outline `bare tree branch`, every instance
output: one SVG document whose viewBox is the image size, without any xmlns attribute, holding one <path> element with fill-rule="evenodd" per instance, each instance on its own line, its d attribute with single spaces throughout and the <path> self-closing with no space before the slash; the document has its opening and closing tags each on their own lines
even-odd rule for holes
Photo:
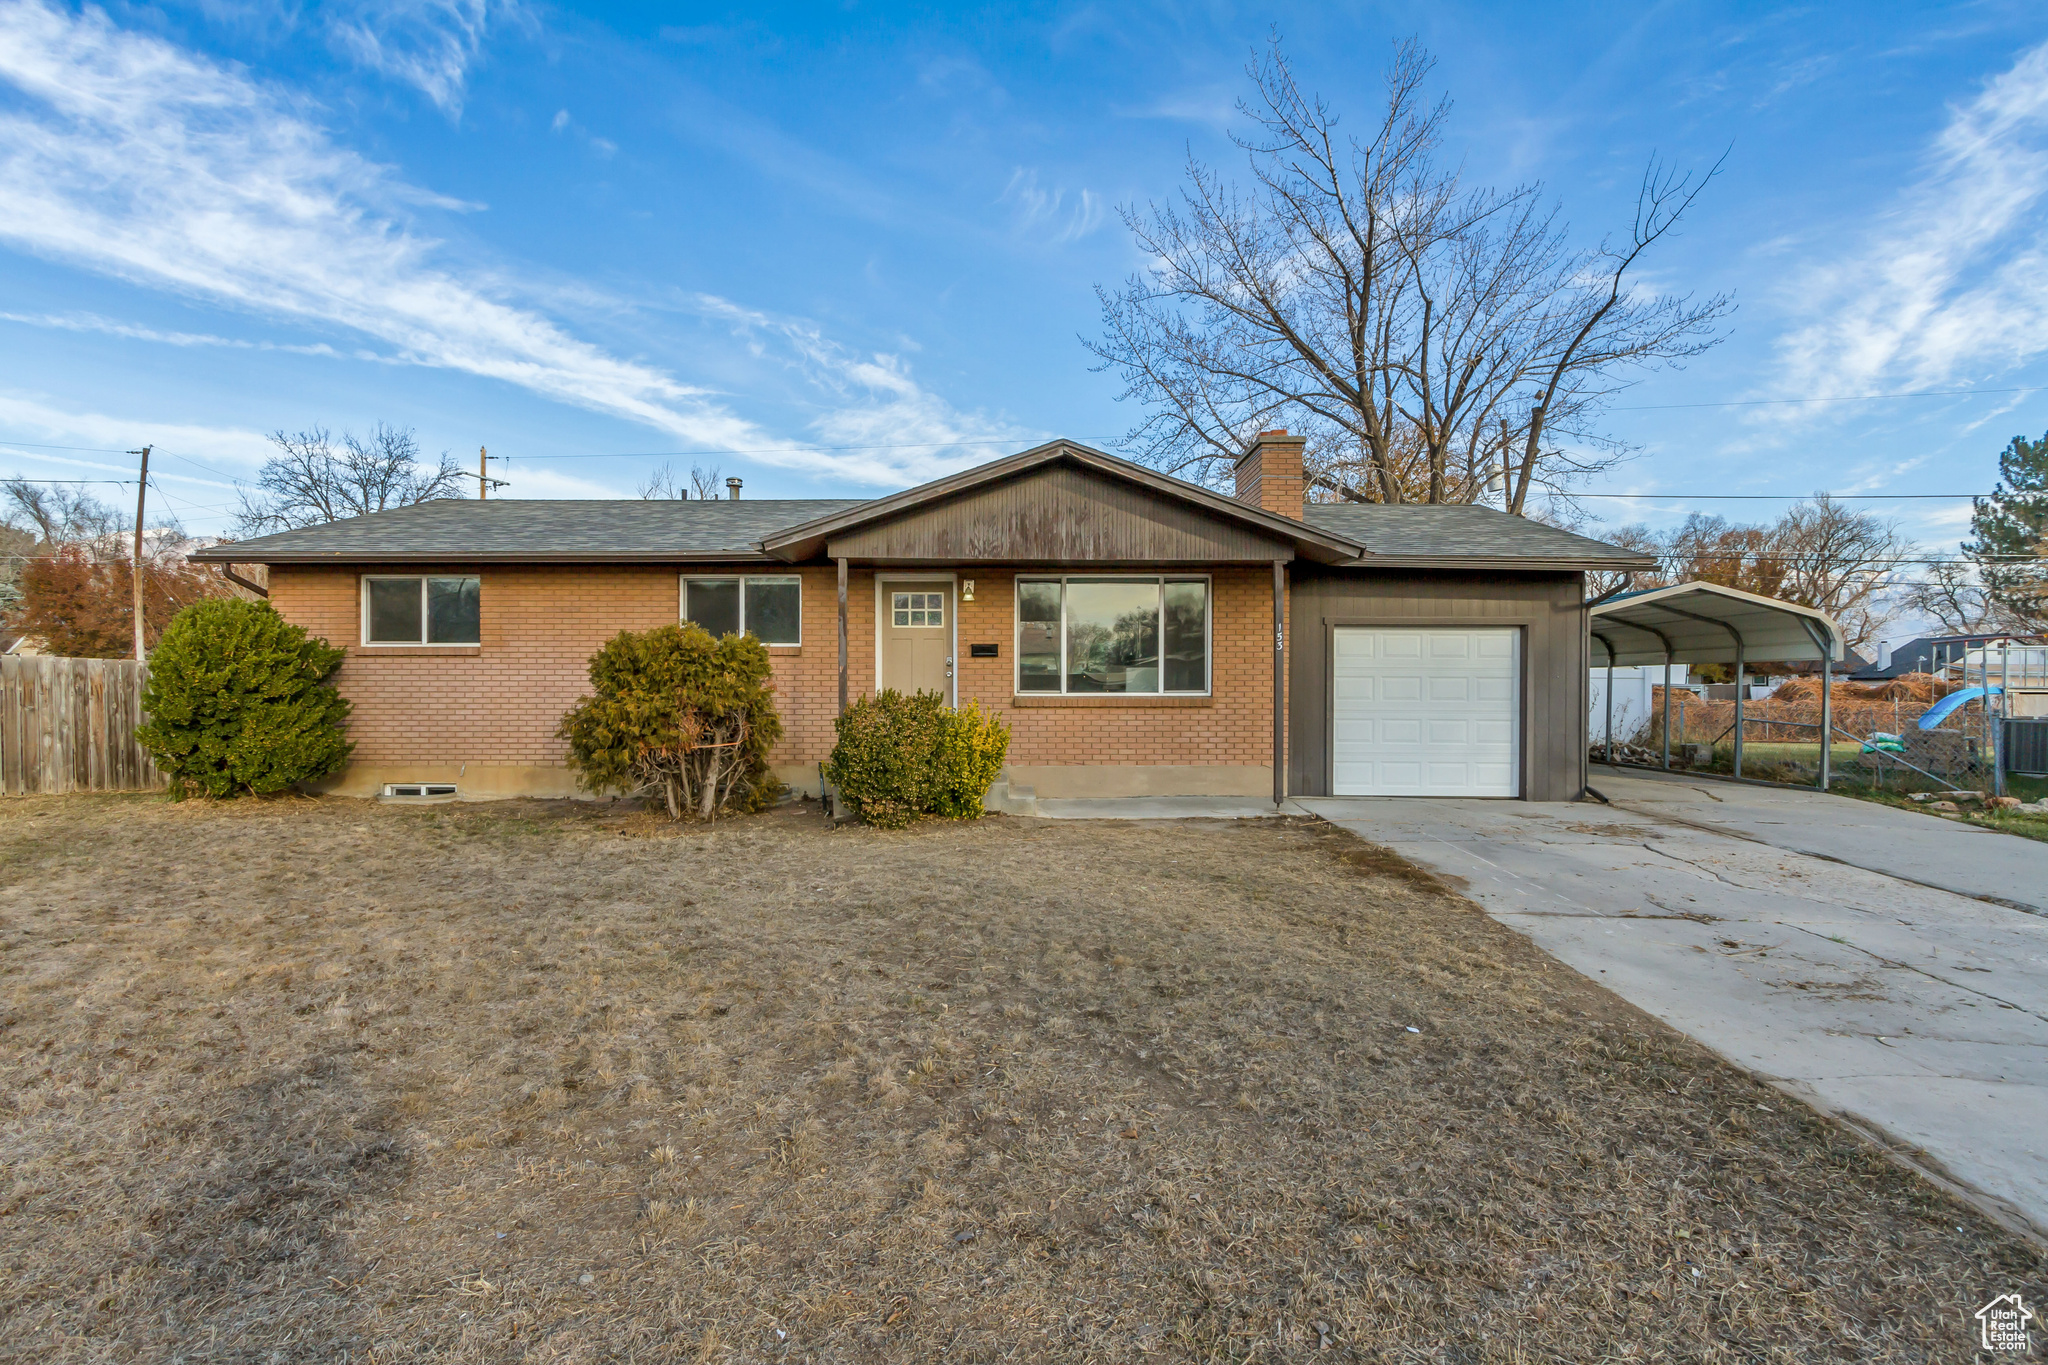
<svg viewBox="0 0 2048 1365">
<path fill-rule="evenodd" d="M 327 430 L 317 427 L 291 435 L 280 430 L 268 437 L 279 453 L 266 461 L 259 472 L 254 490 L 243 488 L 236 523 L 237 535 L 244 537 L 335 521 L 432 500 L 464 496 L 464 480 L 471 476 L 444 451 L 435 467 L 421 466 L 417 441 L 411 429 L 400 430 L 379 422 L 366 441 L 344 431 L 338 448 Z"/>
<path fill-rule="evenodd" d="M 1121 444 L 1163 471 L 1218 486 L 1258 431 L 1283 425 L 1306 436 L 1310 496 L 1375 501 L 1474 502 L 1496 489 L 1503 504 L 1523 512 L 1531 488 L 1556 489 L 1613 461 L 1625 449 L 1598 429 L 1598 411 L 1628 371 L 1674 362 L 1708 347 L 1727 300 L 1638 296 L 1627 274 L 1644 252 L 1671 231 L 1711 177 L 1675 177 L 1653 164 L 1645 177 L 1628 248 L 1578 252 L 1534 185 L 1503 192 L 1466 189 L 1436 158 L 1449 105 L 1423 98 L 1432 62 L 1412 41 L 1395 50 L 1378 119 L 1362 136 L 1341 136 L 1332 109 L 1300 88 L 1276 38 L 1249 72 L 1256 96 L 1238 106 L 1253 128 L 1239 140 L 1250 182 L 1242 191 L 1191 156 L 1178 203 L 1125 207 L 1122 219 L 1153 266 L 1115 288 L 1097 286 L 1104 331 L 1085 345 L 1147 411 Z"/>
</svg>

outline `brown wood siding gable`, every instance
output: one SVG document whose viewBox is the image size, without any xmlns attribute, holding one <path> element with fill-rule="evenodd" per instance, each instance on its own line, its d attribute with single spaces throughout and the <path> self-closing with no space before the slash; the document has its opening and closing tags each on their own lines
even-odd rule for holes
<svg viewBox="0 0 2048 1365">
<path fill-rule="evenodd" d="M 1225 522 L 1136 486 L 1071 466 L 1051 466 L 1009 480 L 972 489 L 959 496 L 830 538 L 827 557 L 897 564 L 996 561 L 1019 563 L 1154 564 L 1261 563 L 1295 558 L 1293 544 L 1246 526 Z"/>
</svg>

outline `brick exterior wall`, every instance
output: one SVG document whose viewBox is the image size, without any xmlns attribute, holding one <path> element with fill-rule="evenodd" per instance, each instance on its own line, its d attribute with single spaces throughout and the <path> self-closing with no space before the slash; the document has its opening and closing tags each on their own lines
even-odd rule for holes
<svg viewBox="0 0 2048 1365">
<path fill-rule="evenodd" d="M 1211 696 L 1204 698 L 1019 697 L 1014 694 L 1014 570 L 962 569 L 960 575 L 976 579 L 976 601 L 959 606 L 959 699 L 1002 709 L 1013 733 L 1008 759 L 1012 765 L 1271 765 L 1272 600 L 1270 567 L 1254 567 L 1218 567 L 1212 571 Z M 973 642 L 998 642 L 1002 655 L 995 660 L 966 657 Z"/>
<path fill-rule="evenodd" d="M 481 573 L 481 644 L 473 647 L 361 645 L 359 569 L 277 565 L 270 570 L 271 602 L 286 618 L 348 651 L 334 681 L 353 706 L 350 730 L 356 765 L 563 765 L 565 746 L 554 735 L 559 718 L 587 691 L 587 658 L 611 635 L 673 622 L 679 618 L 679 572 L 659 566 L 409 567 L 374 572 Z M 1271 568 L 1221 566 L 1212 572 L 1212 695 L 1206 698 L 1019 698 L 1014 695 L 1014 571 L 978 566 L 957 571 L 976 582 L 976 601 L 958 604 L 958 698 L 1001 709 L 1012 728 L 1011 765 L 1270 765 L 1272 757 Z M 814 765 L 832 749 L 838 673 L 835 571 L 825 567 L 794 570 L 803 580 L 803 643 L 770 649 L 785 735 L 775 763 Z M 875 690 L 875 573 L 856 570 L 849 586 L 849 682 L 853 698 Z M 971 659 L 968 646 L 978 642 L 999 644 L 999 659 Z"/>
</svg>

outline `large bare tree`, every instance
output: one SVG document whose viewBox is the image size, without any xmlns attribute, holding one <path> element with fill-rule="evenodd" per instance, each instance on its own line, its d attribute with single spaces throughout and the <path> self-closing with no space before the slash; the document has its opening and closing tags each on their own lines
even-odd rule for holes
<svg viewBox="0 0 2048 1365">
<path fill-rule="evenodd" d="M 49 550 L 61 545 L 77 545 L 95 558 L 118 557 L 129 553 L 121 537 L 130 525 L 120 512 L 84 490 L 63 484 L 42 484 L 17 476 L 0 485 L 0 522 L 33 537 L 33 544 Z"/>
<path fill-rule="evenodd" d="M 1794 505 L 1772 524 L 1739 524 L 1711 514 L 1694 513 L 1674 529 L 1659 535 L 1637 525 L 1599 532 L 1602 539 L 1658 556 L 1659 568 L 1634 574 L 1630 587 L 1643 588 L 1698 580 L 1822 609 L 1837 621 L 1852 648 L 1874 641 L 1897 612 L 1898 568 L 1917 553 L 1892 522 L 1817 494 L 1811 500 Z M 1588 593 L 1620 585 L 1619 576 L 1589 577 Z"/>
<path fill-rule="evenodd" d="M 344 519 L 420 502 L 464 496 L 464 480 L 473 477 L 444 452 L 435 466 L 422 465 L 415 433 L 379 422 L 366 440 L 344 431 L 338 445 L 327 430 L 317 427 L 294 434 L 277 431 L 268 438 L 278 451 L 260 469 L 254 490 L 243 488 L 236 523 L 237 534 L 245 537 Z"/>
<path fill-rule="evenodd" d="M 664 462 L 637 485 L 638 496 L 644 500 L 687 499 L 694 495 L 698 500 L 714 500 L 720 496 L 722 473 L 720 467 L 692 466 L 687 482 Z"/>
<path fill-rule="evenodd" d="M 1957 634 L 1975 634 L 2013 628 L 1970 561 L 1947 554 L 1931 555 L 1918 577 L 1903 587 L 1898 602 L 1905 612 L 1933 622 L 1945 631 Z"/>
<path fill-rule="evenodd" d="M 1431 61 L 1413 42 L 1399 47 L 1385 77 L 1386 103 L 1363 136 L 1344 136 L 1329 105 L 1301 90 L 1277 40 L 1250 71 L 1257 97 L 1239 104 L 1254 130 L 1240 138 L 1252 183 L 1243 189 L 1191 156 L 1179 204 L 1125 207 L 1122 218 L 1152 266 L 1116 288 L 1097 287 L 1105 330 L 1089 347 L 1149 412 L 1124 438 L 1137 456 L 1180 476 L 1220 485 L 1257 431 L 1282 425 L 1306 434 L 1312 496 L 1381 502 L 1494 500 L 1520 514 L 1535 491 L 1562 487 L 1625 453 L 1597 422 L 1605 401 L 1635 373 L 1704 351 L 1729 303 L 1638 291 L 1632 275 L 1644 254 L 1672 231 L 1713 175 L 1677 175 L 1652 162 L 1639 188 L 1635 219 L 1625 240 L 1581 250 L 1534 184 L 1505 191 L 1469 188 L 1438 156 L 1449 103 L 1425 101 Z"/>
</svg>

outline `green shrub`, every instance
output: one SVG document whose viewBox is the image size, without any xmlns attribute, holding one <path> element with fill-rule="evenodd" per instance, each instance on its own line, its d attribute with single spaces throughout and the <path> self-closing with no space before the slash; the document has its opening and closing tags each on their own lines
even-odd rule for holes
<svg viewBox="0 0 2048 1365">
<path fill-rule="evenodd" d="M 882 828 L 901 828 L 926 815 L 960 819 L 979 818 L 987 791 L 1003 766 L 1010 734 L 1001 717 L 974 704 L 959 710 L 945 707 L 937 692 L 903 693 L 889 690 L 854 703 L 837 722 L 838 741 L 826 767 L 826 776 L 861 819 Z"/>
<path fill-rule="evenodd" d="M 1011 733 L 998 713 L 982 710 L 977 702 L 965 708 L 947 710 L 939 747 L 936 814 L 944 818 L 975 819 L 984 813 L 984 798 L 1003 768 Z"/>
<path fill-rule="evenodd" d="M 327 681 L 346 655 L 279 616 L 268 604 L 225 598 L 197 602 L 173 616 L 149 660 L 150 671 L 142 701 L 148 720 L 137 732 L 139 740 L 169 779 L 174 798 L 196 793 L 221 799 L 246 792 L 268 794 L 340 771 L 352 750 L 342 731 L 350 706 Z"/>
<path fill-rule="evenodd" d="M 584 699 L 565 716 L 557 733 L 569 743 L 570 760 L 586 790 L 660 793 L 671 820 L 760 810 L 778 795 L 782 786 L 770 773 L 767 757 L 783 733 L 772 699 L 767 649 L 753 636 L 729 635 L 716 640 L 700 627 L 688 623 L 618 634 L 590 659 L 589 678 L 596 695 Z"/>
</svg>

